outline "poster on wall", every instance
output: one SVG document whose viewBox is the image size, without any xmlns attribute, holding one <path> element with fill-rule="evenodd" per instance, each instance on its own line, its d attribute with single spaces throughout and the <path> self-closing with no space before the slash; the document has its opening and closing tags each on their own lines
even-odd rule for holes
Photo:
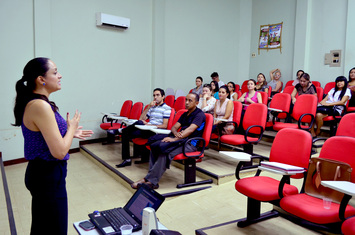
<svg viewBox="0 0 355 235">
<path fill-rule="evenodd" d="M 281 47 L 282 49 L 281 42 L 282 28 L 283 22 L 280 22 L 282 23 L 267 25 L 261 25 L 260 28 L 259 44 L 258 51 L 260 55 L 260 50 L 265 49 L 267 50 L 272 49 L 280 49 L 280 54 L 281 52 Z"/>
</svg>

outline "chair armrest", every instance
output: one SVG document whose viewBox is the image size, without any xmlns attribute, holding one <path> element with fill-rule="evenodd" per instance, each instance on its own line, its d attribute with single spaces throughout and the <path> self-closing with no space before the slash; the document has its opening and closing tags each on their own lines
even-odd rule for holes
<svg viewBox="0 0 355 235">
<path fill-rule="evenodd" d="M 264 160 L 268 160 L 268 158 L 261 156 L 250 156 L 250 160 L 245 159 L 241 158 L 243 160 L 240 160 L 236 168 L 235 175 L 238 180 L 240 179 L 240 178 L 239 174 L 242 169 L 243 165 L 250 162 L 254 159 L 260 159 L 260 162 Z M 258 169 L 255 175 L 255 176 L 259 176 L 261 172 L 261 171 L 262 170 Z"/>
<path fill-rule="evenodd" d="M 193 137 L 195 138 L 191 138 L 184 142 L 184 143 L 183 147 L 182 152 L 184 156 L 189 158 L 193 157 L 194 158 L 198 158 L 204 153 L 206 142 L 204 138 L 200 137 Z M 193 140 L 201 141 L 203 144 L 202 149 L 198 155 L 193 155 L 187 156 L 185 150 L 185 148 L 186 144 L 191 142 Z M 198 142 L 196 146 L 198 146 L 199 143 Z"/>
<path fill-rule="evenodd" d="M 302 114 L 298 121 L 298 128 L 300 129 L 309 131 L 312 127 L 315 119 L 313 114 L 307 113 L 303 114 Z M 301 127 L 302 119 L 307 116 L 311 116 L 311 121 L 309 127 L 304 129 L 304 128 Z"/>
<path fill-rule="evenodd" d="M 260 142 L 261 139 L 264 131 L 263 127 L 259 125 L 251 125 L 253 126 L 249 126 L 245 132 L 244 137 L 246 142 L 251 143 L 256 143 Z M 260 128 L 260 133 L 259 137 L 257 141 L 250 141 L 247 139 L 250 129 L 252 129 L 253 128 Z"/>
<path fill-rule="evenodd" d="M 318 141 L 324 141 L 328 139 L 324 137 L 317 137 L 319 138 L 314 138 L 312 141 L 312 147 L 317 148 L 319 148 L 323 146 L 323 144 L 318 145 L 314 144 Z"/>
</svg>

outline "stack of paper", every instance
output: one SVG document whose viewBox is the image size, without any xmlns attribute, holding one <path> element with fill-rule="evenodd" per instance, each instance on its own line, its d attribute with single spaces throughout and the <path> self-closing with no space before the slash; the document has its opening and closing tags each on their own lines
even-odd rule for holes
<svg viewBox="0 0 355 235">
<path fill-rule="evenodd" d="M 281 171 L 287 173 L 302 173 L 306 170 L 304 168 L 295 166 L 282 163 L 274 162 L 261 162 L 261 166 L 267 168 L 278 171 Z"/>
</svg>

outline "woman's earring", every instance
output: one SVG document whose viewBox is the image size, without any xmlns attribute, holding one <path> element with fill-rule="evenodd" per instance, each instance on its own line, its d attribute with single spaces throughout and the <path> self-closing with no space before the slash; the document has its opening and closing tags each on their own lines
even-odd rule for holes
<svg viewBox="0 0 355 235">
<path fill-rule="evenodd" d="M 45 86 L 45 83 L 43 83 L 43 86 Z"/>
</svg>

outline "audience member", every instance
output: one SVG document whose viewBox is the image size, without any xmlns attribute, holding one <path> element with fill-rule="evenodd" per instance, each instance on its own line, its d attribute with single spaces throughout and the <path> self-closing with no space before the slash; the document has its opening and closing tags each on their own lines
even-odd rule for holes
<svg viewBox="0 0 355 235">
<path fill-rule="evenodd" d="M 235 91 L 235 83 L 231 81 L 230 82 L 229 81 L 227 85 L 230 95 L 227 97 L 232 101 L 236 101 L 238 99 L 238 95 Z"/>
<path fill-rule="evenodd" d="M 148 106 L 143 112 L 140 117 L 138 121 L 131 125 L 130 125 L 123 129 L 119 129 L 119 132 L 122 133 L 122 156 L 123 162 L 115 166 L 118 167 L 123 167 L 131 165 L 130 151 L 129 140 L 138 137 L 144 138 L 148 138 L 153 135 L 155 135 L 155 133 L 151 131 L 147 130 L 141 130 L 137 128 L 136 129 L 136 125 L 142 125 L 157 126 L 157 128 L 166 129 L 171 112 L 171 107 L 165 104 L 164 101 L 165 97 L 165 93 L 163 89 L 157 88 L 153 91 L 153 99 Z M 149 122 L 145 121 L 149 118 Z"/>
<path fill-rule="evenodd" d="M 293 80 L 292 86 L 297 86 L 295 85 L 299 84 L 299 80 L 302 75 L 304 72 L 303 70 L 298 70 L 296 74 L 296 78 L 297 79 Z"/>
<path fill-rule="evenodd" d="M 213 72 L 211 75 L 212 81 L 216 81 L 217 82 L 219 87 L 223 86 L 224 84 L 225 86 L 225 83 L 219 79 L 219 76 L 217 72 Z"/>
<path fill-rule="evenodd" d="M 202 88 L 203 78 L 199 76 L 197 78 L 196 76 L 195 84 L 196 82 L 196 86 L 192 91 L 192 92 L 198 94 L 200 97 L 202 93 Z"/>
<path fill-rule="evenodd" d="M 340 76 L 336 78 L 335 83 L 336 83 L 335 87 L 330 90 L 325 98 L 321 101 L 319 103 L 317 110 L 315 122 L 315 126 L 311 129 L 311 133 L 313 137 L 314 137 L 320 134 L 320 130 L 323 125 L 323 118 L 324 118 L 330 115 L 333 116 L 333 115 L 337 116 L 341 115 L 347 102 L 351 97 L 351 92 L 349 88 L 347 88 L 348 83 L 346 77 Z"/>
<path fill-rule="evenodd" d="M 353 68 L 349 71 L 349 74 L 348 87 L 351 91 L 352 99 L 350 99 L 349 103 L 349 107 L 355 107 L 355 67 Z"/>
<path fill-rule="evenodd" d="M 223 121 L 217 119 L 225 119 L 229 121 L 233 121 L 233 112 L 234 108 L 233 101 L 227 98 L 230 93 L 228 88 L 224 84 L 219 90 L 219 100 L 217 100 L 214 110 L 214 125 L 213 130 L 215 130 L 217 126 L 218 125 L 219 125 L 223 128 L 222 133 L 225 134 L 232 134 L 234 131 L 234 126 L 232 123 L 226 124 L 228 125 L 223 125 Z"/>
<path fill-rule="evenodd" d="M 203 86 L 202 95 L 202 99 L 201 97 L 197 107 L 201 109 L 203 112 L 212 114 L 213 115 L 214 108 L 215 106 L 216 100 L 212 95 L 212 89 L 210 84 L 204 84 Z"/>
<path fill-rule="evenodd" d="M 291 94 L 292 103 L 293 105 L 296 101 L 296 96 L 298 93 L 298 96 L 304 94 L 313 94 L 317 96 L 316 89 L 316 87 L 311 83 L 309 74 L 307 73 L 303 73 L 300 78 L 299 80 L 299 84 L 296 85 L 292 93 Z"/>
<path fill-rule="evenodd" d="M 58 71 L 56 64 L 48 58 L 34 58 L 26 64 L 23 70 L 23 76 L 16 84 L 16 97 L 14 110 L 15 122 L 14 126 L 21 126 L 24 139 L 24 156 L 28 163 L 25 175 L 25 184 L 32 196 L 31 212 L 32 216 L 32 221 L 30 234 L 67 234 L 68 226 L 68 203 L 66 185 L 67 165 L 67 161 L 70 157 L 68 152 L 74 138 L 84 139 L 91 136 L 93 132 L 89 130 L 81 130 L 79 123 L 82 115 L 77 110 L 74 116 L 71 120 L 68 112 L 66 116 L 66 120 L 59 114 L 58 109 L 55 103 L 49 100 L 50 94 L 61 90 L 62 75 Z"/>
<path fill-rule="evenodd" d="M 245 104 L 246 104 L 243 108 L 243 110 L 246 110 L 247 106 L 248 105 L 254 103 L 262 103 L 262 98 L 260 93 L 256 91 L 256 82 L 254 79 L 250 79 L 247 84 L 248 92 L 246 92 L 237 100 L 239 101 Z"/>
<path fill-rule="evenodd" d="M 191 152 L 197 150 L 196 146 L 197 142 L 193 141 L 183 144 L 189 139 L 195 137 L 202 137 L 206 118 L 205 114 L 199 109 L 197 107 L 199 100 L 199 96 L 194 93 L 189 93 L 186 97 L 186 108 L 188 111 L 183 114 L 172 128 L 171 130 L 171 134 L 167 135 L 157 135 L 151 138 L 149 141 L 156 140 L 150 144 L 151 150 L 149 169 L 148 174 L 143 178 L 135 182 L 130 186 L 136 190 L 140 184 L 145 184 L 154 189 L 159 187 L 158 181 L 159 182 L 163 174 L 169 166 L 172 159 L 178 154 L 182 153 L 184 146 L 185 148 L 185 152 Z"/>
<path fill-rule="evenodd" d="M 214 98 L 218 100 L 219 98 L 218 91 L 219 93 L 219 87 L 218 82 L 214 81 L 211 81 L 210 85 L 211 85 L 212 90 L 212 94 Z"/>
<path fill-rule="evenodd" d="M 256 85 L 256 91 L 262 91 L 268 93 L 269 89 L 269 85 L 267 85 L 267 82 L 264 74 L 263 73 L 259 73 L 257 77 L 257 81 L 258 81 Z"/>
<path fill-rule="evenodd" d="M 268 83 L 269 85 L 272 89 L 271 96 L 272 96 L 277 93 L 278 93 L 282 85 L 281 80 L 280 82 L 281 76 L 281 71 L 279 69 L 275 69 L 270 71 L 270 77 L 271 81 Z"/>
</svg>

